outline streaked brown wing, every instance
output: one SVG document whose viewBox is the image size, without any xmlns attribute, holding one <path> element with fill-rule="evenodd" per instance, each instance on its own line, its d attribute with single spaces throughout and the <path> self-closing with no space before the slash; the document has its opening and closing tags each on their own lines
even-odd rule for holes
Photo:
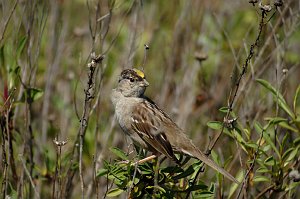
<svg viewBox="0 0 300 199">
<path fill-rule="evenodd" d="M 152 152 L 158 152 L 168 157 L 168 158 L 176 160 L 172 147 L 161 127 L 162 123 L 159 120 L 160 117 L 155 117 L 153 107 L 149 108 L 150 104 L 146 104 L 150 102 L 144 101 L 143 101 L 133 110 L 133 114 L 131 118 L 132 120 L 132 127 L 135 132 L 148 144 L 152 147 L 148 147 L 153 149 L 156 150 Z"/>
</svg>

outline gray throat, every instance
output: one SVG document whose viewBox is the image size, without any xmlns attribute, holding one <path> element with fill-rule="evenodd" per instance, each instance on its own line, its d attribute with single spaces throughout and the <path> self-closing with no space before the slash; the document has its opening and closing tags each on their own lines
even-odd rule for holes
<svg viewBox="0 0 300 199">
<path fill-rule="evenodd" d="M 111 95 L 111 100 L 115 108 L 117 104 L 122 98 L 124 98 L 123 94 L 119 91 L 117 89 L 113 89 Z"/>
</svg>

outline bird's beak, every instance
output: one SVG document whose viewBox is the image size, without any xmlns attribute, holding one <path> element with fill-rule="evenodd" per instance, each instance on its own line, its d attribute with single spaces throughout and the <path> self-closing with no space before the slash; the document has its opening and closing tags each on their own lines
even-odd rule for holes
<svg viewBox="0 0 300 199">
<path fill-rule="evenodd" d="M 148 87 L 149 85 L 148 81 L 145 79 L 144 79 L 142 83 L 141 81 L 141 86 Z"/>
</svg>

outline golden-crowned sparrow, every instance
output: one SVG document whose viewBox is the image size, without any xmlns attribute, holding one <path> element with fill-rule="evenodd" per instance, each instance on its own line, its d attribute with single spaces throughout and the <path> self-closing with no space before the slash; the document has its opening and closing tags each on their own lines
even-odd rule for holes
<svg viewBox="0 0 300 199">
<path fill-rule="evenodd" d="M 143 72 L 137 69 L 126 69 L 122 71 L 119 79 L 117 88 L 113 89 L 111 96 L 111 99 L 115 109 L 115 115 L 122 129 L 132 140 L 136 145 L 152 152 L 156 155 L 162 154 L 173 160 L 177 160 L 174 153 L 178 153 L 190 156 L 198 159 L 222 174 L 229 179 L 237 183 L 238 182 L 232 175 L 222 168 L 220 167 L 197 148 L 181 129 L 177 126 L 167 114 L 163 111 L 151 100 L 144 95 L 146 88 L 149 84 L 146 80 Z"/>
</svg>

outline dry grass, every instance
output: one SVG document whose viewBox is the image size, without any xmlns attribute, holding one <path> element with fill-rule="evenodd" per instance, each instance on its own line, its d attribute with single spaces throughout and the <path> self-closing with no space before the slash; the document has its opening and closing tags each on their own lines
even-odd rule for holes
<svg viewBox="0 0 300 199">
<path fill-rule="evenodd" d="M 244 186 L 234 189 L 234 197 L 252 196 L 295 197 L 299 194 L 299 186 L 292 193 L 286 190 L 292 185 L 287 176 L 287 170 L 283 179 L 286 185 L 279 188 L 273 184 L 261 183 L 254 180 L 255 172 L 263 159 L 259 149 L 246 151 L 238 138 L 232 135 L 228 125 L 236 125 L 242 132 L 242 138 L 253 144 L 263 142 L 263 135 L 256 132 L 258 124 L 267 125 L 266 117 L 279 117 L 286 118 L 294 129 L 287 129 L 277 124 L 274 128 L 275 135 L 271 138 L 278 149 L 288 133 L 287 143 L 281 150 L 282 155 L 288 148 L 297 148 L 294 142 L 299 136 L 300 126 L 297 119 L 300 106 L 298 102 L 293 106 L 296 90 L 300 83 L 299 34 L 299 2 L 288 0 L 280 7 L 272 6 L 270 12 L 262 11 L 259 3 L 251 4 L 244 1 L 188 1 L 178 0 L 170 2 L 164 1 L 130 1 L 98 0 L 55 1 L 19 0 L 9 1 L 1 0 L 0 5 L 0 76 L 1 176 L 1 196 L 18 198 L 101 198 L 115 185 L 104 176 L 97 176 L 97 172 L 104 167 L 104 161 L 113 163 L 116 158 L 108 148 L 114 146 L 128 151 L 129 140 L 126 140 L 115 122 L 109 95 L 122 69 L 130 67 L 142 67 L 144 57 L 144 43 L 150 46 L 145 64 L 145 72 L 150 85 L 146 94 L 168 112 L 202 150 L 215 151 L 221 163 L 227 162 L 226 168 L 240 180 L 244 179 Z M 256 79 L 265 79 L 281 93 L 294 114 L 295 118 L 286 113 L 272 95 L 261 87 Z M 232 186 L 216 179 L 217 184 L 214 197 L 228 197 Z M 93 58 L 92 52 L 105 57 L 95 68 L 87 67 Z M 206 126 L 209 121 L 226 121 L 222 129 L 216 130 Z M 208 184 L 215 179 L 215 173 L 207 171 L 200 178 Z M 288 165 L 289 170 L 299 170 L 299 159 L 295 158 Z M 226 114 L 219 111 L 220 107 L 230 107 Z M 238 119 L 234 124 L 228 121 Z M 135 152 L 129 156 L 135 158 Z"/>
</svg>

